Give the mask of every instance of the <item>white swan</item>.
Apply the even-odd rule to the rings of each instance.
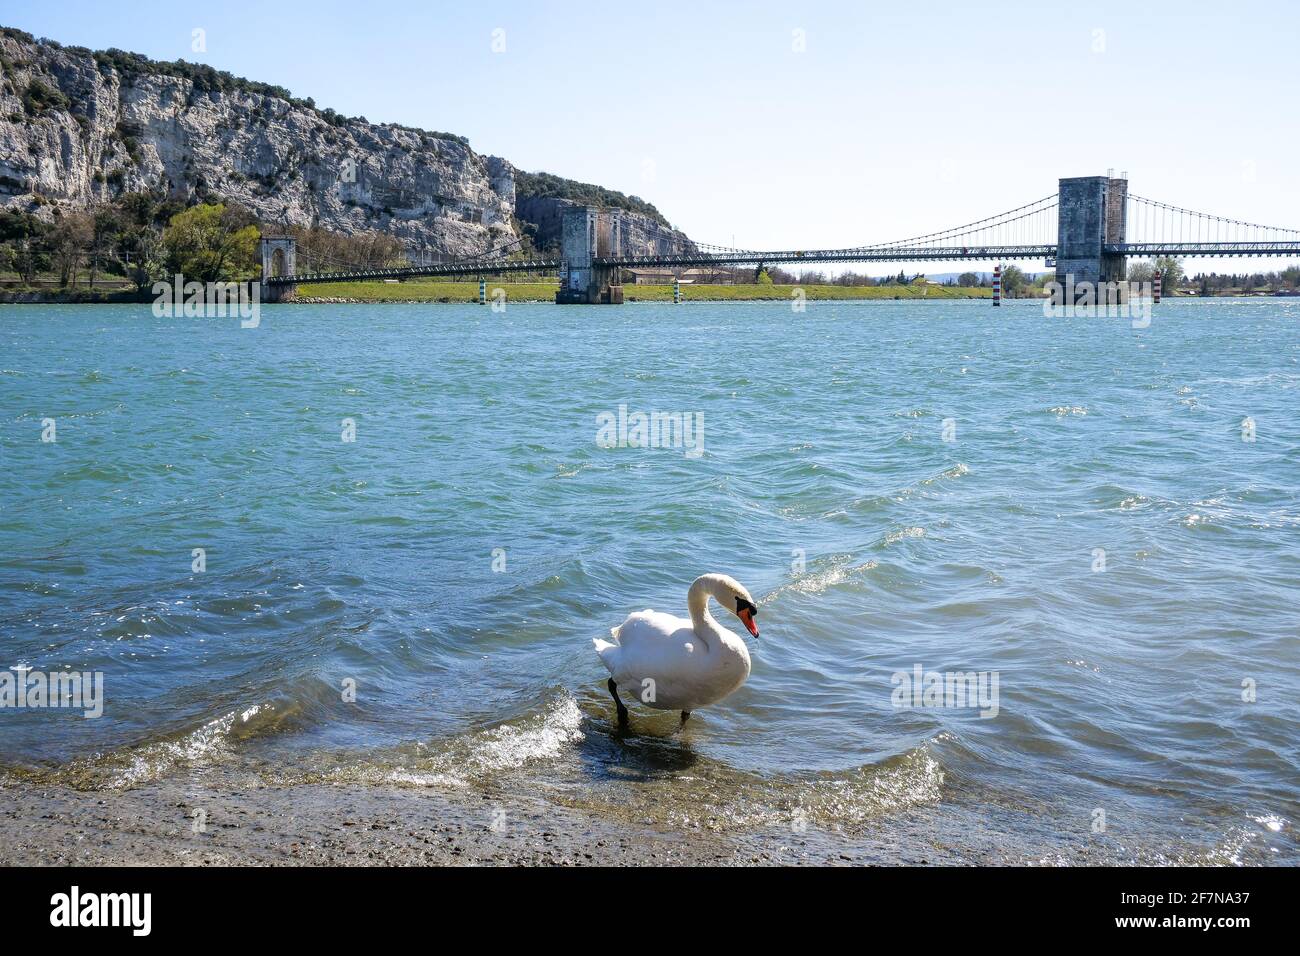
[[[611,675],[607,686],[616,703],[620,725],[627,723],[628,711],[618,695],[618,684],[630,686],[644,704],[659,710],[680,710],[683,725],[695,708],[718,702],[740,688],[751,672],[750,656],[743,640],[719,624],[707,608],[710,596],[739,617],[753,636],[758,637],[759,631],[753,620],[758,611],[747,589],[726,574],[704,574],[695,580],[688,591],[689,620],[649,609],[629,615],[622,625],[611,629],[612,642],[596,638],[593,642],[598,656]]]

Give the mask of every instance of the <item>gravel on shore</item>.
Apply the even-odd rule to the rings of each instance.
[[[987,829],[969,845],[955,846],[934,840],[925,814],[893,818],[865,837],[774,827],[738,833],[613,820],[551,802],[536,793],[495,793],[424,788],[314,784],[282,786],[197,773],[121,790],[80,790],[62,785],[25,783],[0,786],[0,865],[565,865],[831,865],[1025,862],[999,853],[1000,833]]]

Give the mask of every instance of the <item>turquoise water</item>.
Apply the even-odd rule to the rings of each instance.
[[[1053,858],[1081,845],[1112,859],[1295,862],[1300,801],[1300,336],[1300,301],[1165,301],[1144,330],[1123,319],[1045,319],[1036,303],[811,303],[803,315],[779,303],[588,308],[395,305],[266,307],[256,330],[232,320],[154,319],[147,306],[0,307],[0,625],[7,666],[104,672],[105,716],[89,720],[66,710],[0,710],[0,762],[16,775],[112,789],[194,768],[237,766],[271,779],[459,787],[526,786],[601,812],[746,830],[804,815],[808,826],[855,837],[909,812],[1001,822],[1025,859]],[[742,690],[675,733],[677,717],[634,708],[630,735],[618,735],[591,639],[645,606],[683,614],[689,582],[704,571],[729,572],[761,603],[753,675]],[[916,668],[997,674],[997,716],[966,707],[895,707],[893,675]],[[629,410],[703,415],[703,455],[682,448],[600,447],[597,416]],[[41,442],[44,418],[56,420],[57,442]],[[193,548],[205,549],[206,571],[193,572]]]

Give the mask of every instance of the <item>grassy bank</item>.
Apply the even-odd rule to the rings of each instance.
[[[936,286],[917,286],[757,285],[691,285],[681,287],[686,301],[791,301],[795,288],[802,288],[808,300],[924,299],[991,298],[991,289]],[[414,280],[400,283],[369,282],[305,284],[297,287],[300,300],[339,299],[363,302],[477,302],[479,292],[478,282]],[[553,301],[557,285],[554,281],[511,283],[488,281],[489,298],[496,287],[505,290],[507,301]],[[670,302],[674,296],[671,285],[624,285],[625,301]]]
[[[297,290],[299,299],[341,299],[364,302],[478,302],[479,286],[477,281],[444,281],[429,279],[391,283],[383,282],[353,282],[306,284],[299,285]],[[505,289],[507,300],[517,302],[536,301],[553,302],[558,285],[552,280],[535,282],[488,282],[488,295],[490,300],[496,287]]]
[[[933,286],[921,286],[759,285],[694,285],[682,287],[683,297],[689,301],[791,301],[796,289],[802,289],[808,300],[928,299],[978,298],[991,297],[991,289]],[[672,301],[673,291],[672,286],[626,285],[624,289],[625,301]]]

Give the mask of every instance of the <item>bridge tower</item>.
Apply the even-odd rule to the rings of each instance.
[[[1105,244],[1126,242],[1127,177],[1102,176],[1065,178],[1059,180],[1056,280],[1064,288],[1071,288],[1066,277],[1073,276],[1073,284],[1121,282],[1127,277],[1125,256],[1105,253]]]
[[[267,280],[273,277],[296,275],[296,240],[293,236],[283,235],[263,235],[260,242],[262,301],[273,302],[292,297],[296,292],[296,286],[292,284],[267,285]]]
[[[561,286],[556,295],[556,304],[622,304],[622,287],[617,281],[619,268],[597,265],[595,259],[621,255],[623,225],[619,213],[613,210],[602,211],[589,206],[571,206],[564,209],[561,221]]]

